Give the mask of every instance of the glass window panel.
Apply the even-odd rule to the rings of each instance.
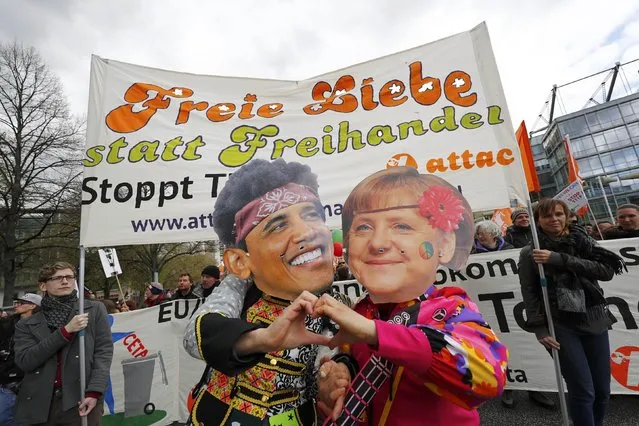
[[[610,153],[606,154],[602,154],[601,157],[601,162],[605,172],[610,173],[616,171],[617,169],[614,164],[612,155]]]
[[[626,118],[626,122],[635,120],[639,119],[639,98],[634,100],[620,105],[622,115]]]
[[[583,156],[591,155],[597,152],[592,136],[588,135],[571,141],[572,150],[574,151],[573,154],[580,157]]]
[[[605,150],[607,145],[606,144],[606,140],[603,133],[598,133],[592,135],[594,142],[595,145],[599,151]]]
[[[601,130],[602,129],[597,116],[596,113],[588,113],[590,114],[586,114],[586,117],[587,123],[592,132]]]
[[[589,158],[587,158],[583,159],[577,160],[578,165],[581,176],[585,178],[593,175],[594,174],[591,163]]]
[[[639,122],[631,124],[630,123],[627,127],[628,132],[634,143],[639,143]]]
[[[589,133],[589,130],[584,116],[578,116],[559,124],[561,131],[562,135],[568,134],[570,138],[578,137],[583,135]]]

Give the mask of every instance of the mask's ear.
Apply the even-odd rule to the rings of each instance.
[[[438,256],[440,254],[439,261],[440,264],[445,264],[451,261],[455,255],[456,241],[456,234],[453,232],[449,232],[440,234],[440,243]]]
[[[250,265],[250,261],[248,253],[241,249],[237,248],[229,248],[224,251],[223,259],[224,264],[230,273],[244,280],[250,278],[252,272]]]

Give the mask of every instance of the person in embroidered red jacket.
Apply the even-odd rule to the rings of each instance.
[[[339,362],[350,363],[351,386],[345,397],[339,389],[326,389],[326,383],[338,383],[334,380],[320,380],[320,409],[337,420],[338,425],[351,425],[363,421],[376,425],[480,425],[476,406],[503,393],[508,353],[463,289],[454,287],[438,288],[433,285],[439,265],[457,269],[466,263],[473,240],[473,221],[470,207],[459,191],[442,179],[432,175],[422,175],[412,168],[397,167],[375,173],[358,184],[345,202],[342,217],[345,250],[349,267],[360,283],[366,288],[368,295],[352,310],[325,294],[314,306],[314,315],[329,317],[341,327],[331,344],[341,346],[350,356],[339,355],[322,366],[320,377],[326,379],[331,377]]]

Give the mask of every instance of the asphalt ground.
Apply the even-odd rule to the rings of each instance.
[[[505,408],[498,399],[486,403],[479,408],[482,426],[533,426],[542,425],[546,426],[561,425],[561,417],[557,395],[548,394],[556,403],[556,408],[552,409],[541,407],[530,400],[526,391],[516,391],[515,396],[515,406],[511,408]],[[613,395],[610,404],[608,414],[604,425],[617,426],[639,426],[639,396]],[[180,422],[174,422],[171,426],[182,426]]]
[[[557,394],[547,394],[556,402],[556,407],[552,409],[541,407],[530,400],[526,391],[516,391],[514,397],[516,405],[512,408],[505,408],[498,399],[486,403],[479,408],[482,426],[511,426],[561,425],[561,416]],[[622,426],[639,426],[639,396],[613,395],[611,399],[605,425]]]

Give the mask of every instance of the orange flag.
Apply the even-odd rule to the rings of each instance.
[[[521,157],[526,179],[528,190],[530,192],[540,192],[540,186],[537,173],[535,167],[528,134],[524,121],[523,120],[516,132],[516,137],[519,147]]]
[[[572,155],[569,144],[569,138],[567,134],[564,139],[564,144],[566,152],[566,156],[568,165],[568,179],[569,183],[577,181],[577,180],[581,183],[582,179],[579,173],[579,168],[578,164]]]
[[[499,225],[501,229],[503,235],[505,235],[507,228],[512,224],[511,217],[512,209],[508,208],[504,208],[500,209],[495,209],[491,220]]]

